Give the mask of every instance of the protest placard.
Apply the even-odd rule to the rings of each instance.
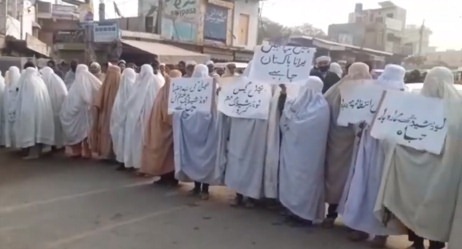
[[[384,92],[384,88],[370,80],[365,81],[360,81],[352,83],[347,87],[340,87],[340,93],[341,97],[340,110],[337,122],[338,126],[347,126],[350,124],[357,124],[365,121],[367,124],[371,125],[380,103],[380,101]]]
[[[448,127],[444,113],[444,105],[441,99],[427,97],[420,95],[407,92],[391,91],[387,91],[383,99],[372,126],[371,132],[371,136],[377,139],[385,139],[419,150],[427,151],[439,155],[442,151],[447,133]]]
[[[196,112],[194,111],[210,113],[214,93],[213,80],[212,78],[177,78],[173,79],[170,87],[168,107],[168,113],[171,114],[174,112],[180,112],[184,111],[189,112]]]
[[[316,50],[315,48],[311,48],[288,46],[264,45],[256,47],[250,71],[249,78],[259,82],[273,84],[284,84],[293,82],[306,80],[309,76],[313,60]]]
[[[263,83],[258,83],[245,77],[236,78],[236,81],[223,85],[220,91],[218,99],[218,110],[226,115],[230,117],[256,119],[268,119],[270,104],[272,96],[271,85]]]

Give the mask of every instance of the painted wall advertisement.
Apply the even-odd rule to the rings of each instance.
[[[200,0],[165,0],[164,5],[164,9],[162,25],[162,36],[175,40],[190,42],[195,42],[197,38],[197,35],[200,17]]]
[[[212,4],[207,4],[205,16],[204,21],[204,38],[216,41],[220,41],[226,43],[228,22],[228,9],[224,7],[219,6]]]

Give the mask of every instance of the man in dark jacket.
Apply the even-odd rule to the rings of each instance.
[[[319,77],[323,82],[324,84],[322,92],[323,93],[327,92],[328,89],[340,80],[339,76],[333,72],[329,72],[330,62],[331,62],[331,58],[327,56],[321,56],[316,59],[316,66],[311,70],[310,75]]]

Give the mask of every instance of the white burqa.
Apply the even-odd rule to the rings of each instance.
[[[5,127],[6,117],[4,109],[5,109],[4,94],[5,96],[5,80],[0,71],[0,146],[4,146],[5,144]]]
[[[248,197],[258,199],[267,195],[274,195],[272,192],[276,183],[277,177],[273,176],[272,178],[266,177],[272,174],[273,170],[267,169],[271,172],[265,173],[266,167],[265,160],[266,162],[268,143],[267,145],[268,127],[273,125],[269,121],[274,120],[273,115],[277,115],[277,108],[271,107],[278,104],[278,99],[273,98],[270,107],[271,112],[268,120],[249,119],[239,118],[230,118],[229,129],[229,139],[226,150],[227,151],[226,162],[225,185],[238,193]],[[244,73],[244,76],[247,76],[250,70],[250,64]],[[265,186],[270,186],[270,189],[265,189]],[[223,126],[224,130],[228,127]]]
[[[125,141],[124,143],[125,133],[125,126],[127,118],[128,110],[129,106],[127,106],[128,102],[128,98],[135,82],[137,77],[136,72],[130,68],[126,68],[123,72],[122,77],[116,97],[114,103],[111,115],[110,126],[110,131],[113,144],[113,150],[116,156],[116,160],[121,163],[125,162],[124,161]]]
[[[210,112],[206,113],[194,111],[195,112],[173,112],[173,118],[174,159],[175,165],[175,178],[181,181],[194,181],[214,185],[218,185],[222,183],[222,172],[216,166],[217,157],[218,135],[217,110],[214,96],[212,96],[212,107]],[[208,68],[202,64],[197,64],[191,78],[208,78]],[[216,92],[214,87],[213,94]]]
[[[447,119],[448,130],[443,151],[440,155],[430,153],[395,144],[386,156],[385,160],[383,177],[375,209],[377,217],[382,218],[387,209],[394,217],[418,235],[426,239],[445,242],[449,240],[452,227],[462,222],[453,218],[460,210],[459,190],[462,176],[462,160],[460,156],[460,150],[462,146],[462,115],[460,108],[462,98],[454,86],[454,76],[448,68],[438,67],[429,71],[425,80],[421,95],[443,99],[445,106],[445,115]],[[452,248],[460,248],[461,244],[457,244]],[[459,229],[457,234],[452,235],[461,237]]]
[[[59,148],[63,147],[65,143],[65,138],[60,118],[60,112],[64,101],[68,95],[68,91],[66,86],[61,78],[56,74],[54,72],[50,67],[45,67],[40,70],[43,80],[47,87],[52,105],[54,117],[55,139],[55,147]]]
[[[387,227],[374,215],[374,209],[382,177],[383,168],[385,153],[384,145],[378,140],[371,137],[370,132],[370,127],[364,123],[363,128],[359,128],[360,141],[355,155],[353,155],[352,166],[350,170],[350,174],[342,197],[341,212],[344,224],[352,229],[374,235],[396,235],[405,232],[393,227]],[[404,78],[406,72],[403,67],[396,65],[388,65],[375,83],[389,90],[395,90],[400,91],[405,89]]]
[[[295,96],[288,96],[283,111],[280,124],[282,135],[280,162],[279,185],[280,187],[279,198],[282,204],[292,213],[301,218],[315,222],[319,222],[323,220],[325,211],[324,198],[324,166],[327,137],[330,119],[329,112],[329,107],[327,102],[322,94],[323,82],[317,77],[310,77],[308,81],[303,85],[299,89]]]
[[[18,67],[13,66],[8,69],[8,75],[6,83],[6,87],[4,93],[4,100],[3,98],[4,107],[5,123],[4,128],[5,146],[8,148],[17,148],[15,144],[15,137],[14,126],[16,119],[16,115],[17,101],[19,90],[19,85],[20,71]]]
[[[14,128],[16,136],[15,135],[17,148],[28,148],[37,144],[52,145],[54,144],[54,122],[52,105],[48,90],[37,69],[29,67],[24,70],[19,80],[19,92],[17,100],[16,115],[16,119]]]
[[[273,86],[272,91],[273,95],[271,100],[270,111],[268,122],[267,139],[264,173],[263,190],[263,196],[266,198],[277,199],[279,194],[278,187],[279,178],[278,180],[280,161],[280,138],[281,134],[280,127],[280,120],[279,99],[281,96],[281,88],[278,86]]]
[[[75,145],[84,141],[88,136],[92,126],[91,106],[102,84],[100,80],[91,73],[86,65],[81,64],[77,66],[75,80],[70,89],[68,95],[63,104],[60,114],[60,118],[65,136],[66,136],[66,145]]]
[[[141,168],[141,162],[142,150],[144,142],[146,128],[155,99],[162,85],[158,78],[154,73],[151,65],[146,64],[141,67],[141,70],[132,88],[129,92],[126,107],[127,105],[127,115],[125,125],[124,148],[123,162],[127,168],[133,167],[137,169]]]

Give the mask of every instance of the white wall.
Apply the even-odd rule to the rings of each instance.
[[[256,45],[257,41],[258,30],[259,12],[259,1],[253,0],[236,0],[235,3],[233,32],[233,40],[232,45],[236,47],[243,47],[252,51]],[[239,18],[241,13],[246,14],[250,16],[249,24],[248,37],[248,41],[246,46],[239,43],[238,37],[240,33],[239,26]]]

